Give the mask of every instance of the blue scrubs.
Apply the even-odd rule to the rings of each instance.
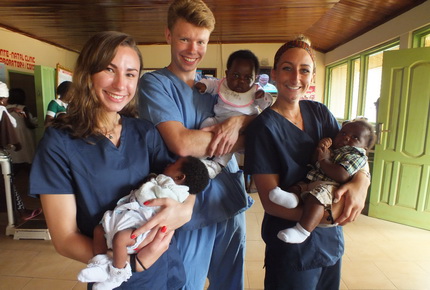
[[[115,146],[105,137],[90,137],[86,140],[71,138],[67,132],[49,127],[40,142],[32,167],[30,178],[30,195],[35,196],[42,194],[75,194],[77,207],[77,223],[81,232],[88,237],[92,237],[94,228],[100,221],[105,211],[113,209],[120,198],[130,193],[132,189],[138,188],[150,172],[160,173],[169,162],[173,161],[160,135],[153,125],[146,121],[138,119],[122,117],[122,129],[119,149]],[[169,248],[147,271],[136,273],[126,282],[122,284],[120,289],[179,289],[184,283],[184,268],[176,246],[174,238]],[[160,273],[169,277],[160,279]]]
[[[304,132],[272,109],[267,109],[262,113],[247,127],[246,134],[245,168],[246,174],[279,174],[279,186],[284,190],[296,183],[305,179],[308,169],[307,164],[311,164],[311,158],[320,139],[327,137],[333,138],[339,130],[339,126],[335,118],[323,104],[312,101],[300,101],[300,107],[304,123]],[[265,213],[262,228],[262,237],[266,244],[265,264],[266,268],[265,289],[338,289],[340,281],[340,264],[344,249],[342,227],[322,228],[316,228],[305,242],[298,244],[292,244],[286,243],[277,238],[277,233],[281,230],[294,226],[296,222],[283,219]]]
[[[183,258],[187,280],[185,289],[195,290],[204,288],[206,278],[208,276],[210,283],[209,289],[230,289],[234,290],[243,289],[244,260],[245,250],[245,220],[244,211],[251,206],[253,202],[244,189],[243,173],[239,169],[236,161],[233,157],[230,162],[216,178],[212,180],[206,189],[197,196],[191,221],[186,224],[176,232],[178,247]],[[216,97],[209,94],[200,94],[195,88],[191,88],[167,69],[165,68],[154,72],[144,74],[139,85],[140,91],[139,109],[141,117],[149,120],[156,126],[162,122],[173,121],[181,122],[187,129],[199,129],[203,120],[214,115],[213,108],[216,102]],[[196,82],[201,79],[201,75],[197,75]]]

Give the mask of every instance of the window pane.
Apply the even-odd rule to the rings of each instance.
[[[427,26],[422,28],[415,31],[414,30],[413,37],[413,46],[414,48],[421,47],[430,47],[430,25]]]
[[[346,92],[347,70],[347,64],[342,64],[331,69],[331,78],[329,86],[330,90],[330,95],[329,102],[328,106],[330,110],[336,118],[343,119],[345,118],[345,104]]]
[[[380,95],[381,78],[382,74],[382,68],[383,52],[379,52],[369,56],[368,59],[368,66],[366,88],[366,94],[364,115],[369,121],[374,122],[376,121],[376,110],[375,103]]]
[[[430,47],[430,33],[428,36],[427,34],[424,38],[424,47]]]
[[[364,115],[370,122],[376,122],[377,115],[376,108],[376,103],[380,96],[380,92],[382,72],[383,51],[376,53],[368,56],[368,67],[367,76],[365,100]],[[399,49],[399,45],[391,48],[385,50],[385,51]]]
[[[360,72],[360,59],[355,59],[357,60],[353,60],[352,65],[353,67],[352,86],[351,115],[351,119],[355,118],[358,114],[358,104],[359,92]]]

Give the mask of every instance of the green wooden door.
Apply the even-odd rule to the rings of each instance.
[[[36,64],[34,74],[35,89],[36,99],[36,105],[38,120],[38,127],[36,130],[36,140],[39,141],[43,134],[44,130],[44,122],[48,105],[51,100],[55,99],[56,95],[56,87],[55,85],[56,71],[54,68],[37,65]]]
[[[384,52],[381,93],[378,115],[378,122],[381,126],[381,133],[380,144],[376,144],[372,184],[370,196],[369,215],[374,217],[430,230],[430,91],[430,48],[419,48]]]

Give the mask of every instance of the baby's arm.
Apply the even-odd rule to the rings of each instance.
[[[216,95],[218,92],[218,87],[221,81],[215,78],[208,78],[206,79],[202,79],[198,82],[195,85],[195,86],[199,91],[201,93],[208,93],[214,95]]]
[[[260,90],[262,89],[258,90],[257,90],[255,94],[255,99],[260,99],[264,97],[264,92],[265,94],[264,90]]]
[[[313,157],[312,162],[315,163],[321,159],[326,158],[330,158],[330,151],[328,151],[329,155],[327,156],[324,155],[328,152],[326,152],[325,149],[329,149],[332,144],[332,139],[330,138],[324,138],[320,140],[316,149],[315,150]],[[322,152],[324,151],[325,153]]]
[[[327,149],[331,147],[332,143],[332,139],[330,138],[325,138],[321,139],[318,145],[318,147],[327,148]]]
[[[114,237],[112,243],[113,249],[113,265],[115,268],[122,269],[126,266],[126,263],[128,259],[127,247],[134,245],[136,241],[130,237],[134,229],[131,228],[129,229],[122,230],[117,232]]]
[[[197,82],[195,85],[195,86],[201,94],[205,93],[207,88],[205,84],[201,82]]]
[[[262,110],[266,109],[266,108],[271,106],[273,102],[273,98],[271,94],[269,93],[264,92],[264,90],[260,89],[258,89],[255,93],[254,97],[255,101],[255,102],[260,108]]]
[[[95,228],[94,230],[93,237],[93,251],[94,255],[102,254],[106,254],[108,250],[105,236],[105,232],[102,225],[98,224]]]
[[[344,183],[348,181],[351,177],[347,170],[342,166],[338,164],[332,162],[330,158],[331,153],[329,148],[324,146],[318,146],[316,150],[317,158],[317,163],[319,164],[319,168],[323,171],[325,175],[339,183]]]

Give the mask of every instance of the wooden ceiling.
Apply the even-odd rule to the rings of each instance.
[[[266,43],[283,42],[301,33],[308,36],[317,50],[327,52],[426,1],[424,0],[205,0],[214,13],[217,23],[211,38],[211,43]],[[79,51],[84,43],[93,33],[104,30],[118,30],[132,35],[139,44],[165,44],[164,31],[169,0],[1,0],[0,5],[0,26],[73,51]]]

